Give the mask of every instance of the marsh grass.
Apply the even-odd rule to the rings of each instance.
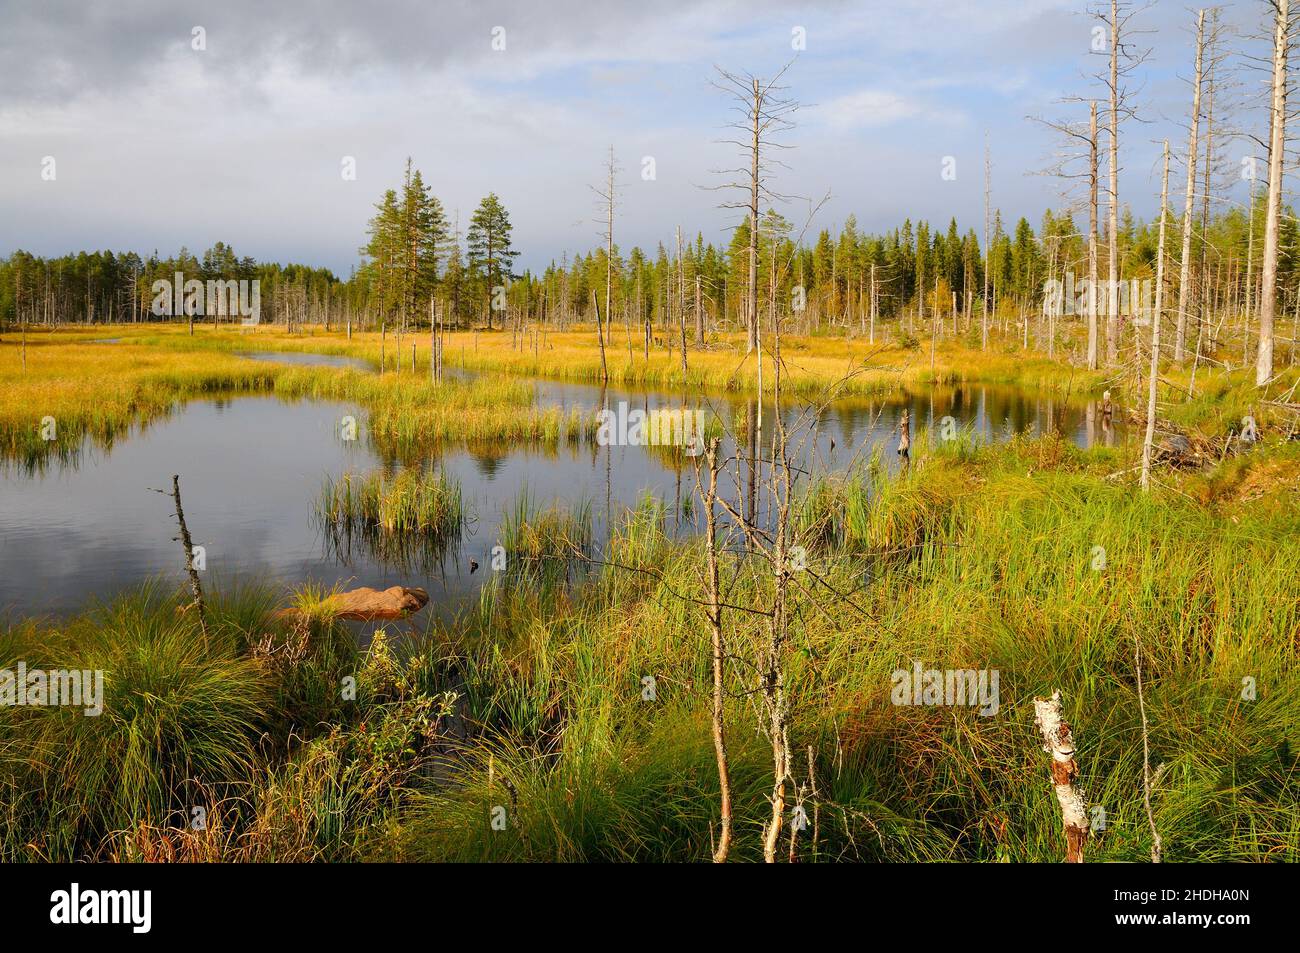
[[[834,384],[845,394],[876,395],[907,385],[974,382],[1017,384],[1021,386],[1063,388],[1072,381],[1077,391],[1086,390],[1085,384],[1101,384],[1103,375],[1068,369],[1035,353],[1026,354],[1017,347],[987,352],[945,339],[938,348],[935,369],[932,373],[927,349],[891,343],[871,344],[859,338],[825,334],[799,335],[783,335],[784,389],[791,394],[813,395]],[[687,373],[682,375],[680,354],[656,347],[646,361],[636,334],[630,361],[621,329],[615,328],[606,350],[610,384],[675,389],[705,387],[714,391],[754,392],[757,386],[757,357],[745,355],[744,334],[710,334],[705,349],[690,348]],[[446,334],[444,353],[448,366],[465,370],[598,383],[601,379],[600,355],[593,329],[576,325],[565,331],[547,330],[539,352],[512,347],[511,335],[497,331],[453,331]],[[272,325],[241,334],[239,330],[200,328],[190,337],[183,326],[153,326],[143,330],[126,325],[116,332],[149,345],[184,351],[295,351],[359,357],[378,366],[382,347],[379,333],[355,331],[350,342],[343,331],[311,326],[291,335]],[[404,339],[417,348],[416,376],[429,377],[428,334],[416,333]],[[386,346],[390,373],[393,365],[393,335],[389,333]],[[409,363],[394,377],[408,375]]]
[[[32,472],[57,462],[73,462],[86,440],[104,449],[136,427],[164,417],[188,399],[270,392],[285,399],[336,400],[360,405],[368,411],[365,427],[369,438],[386,458],[411,462],[446,443],[530,443],[553,446],[592,438],[596,424],[587,414],[535,406],[532,386],[498,377],[429,381],[427,374],[379,375],[354,369],[279,365],[238,357],[216,340],[197,345],[182,334],[142,335],[123,328],[123,343],[109,346],[89,343],[86,335],[61,331],[31,336],[25,372],[14,352],[12,334],[0,339],[0,458]],[[46,417],[55,419],[55,440],[46,439],[41,426]]]
[[[499,542],[509,562],[519,561],[526,566],[539,566],[546,563],[562,564],[582,558],[590,552],[593,538],[593,526],[590,500],[580,500],[571,505],[541,506],[528,488],[524,487],[502,516]]]
[[[927,357],[906,348],[841,337],[783,335],[783,389],[789,395],[816,395],[833,385],[843,395],[880,395],[904,386],[937,383],[1013,383],[1028,387],[1062,387],[1070,376],[1061,366],[1038,355],[989,353],[944,342],[933,374]],[[631,361],[616,329],[607,354],[609,381],[616,386],[644,386],[667,389],[702,388],[717,392],[755,392],[757,383],[757,357],[745,355],[743,335],[711,335],[706,349],[689,349],[686,374],[682,373],[680,355],[656,348],[647,361],[635,341]],[[593,331],[576,328],[563,332],[548,332],[546,348],[537,354],[511,349],[508,335],[478,335],[477,350],[471,344],[465,349],[464,366],[470,370],[501,371],[514,375],[597,382],[601,379],[600,357]],[[1100,375],[1078,372],[1074,377],[1076,385],[1101,382]],[[467,341],[468,333],[450,336],[448,354]]]
[[[642,446],[647,454],[656,459],[670,470],[678,471],[702,458],[705,445],[711,440],[720,439],[725,435],[723,421],[715,414],[707,410],[700,410],[701,422],[699,428],[692,425],[689,433],[681,423],[682,415],[693,413],[694,409],[661,407],[650,410],[646,424],[646,433],[658,435],[658,439],[649,440]]]
[[[71,461],[87,439],[104,448],[135,426],[167,416],[179,401],[224,393],[246,393],[269,389],[277,371],[226,355],[199,355],[179,360],[173,352],[127,343],[112,346],[87,343],[84,336],[61,333],[29,337],[26,372],[22,370],[8,334],[0,344],[0,458],[36,470],[50,461]],[[48,440],[42,432],[42,421],[48,417],[55,421],[55,440]]]
[[[178,610],[185,600],[152,583],[64,622],[32,620],[11,624],[0,635],[0,667],[101,669],[104,674],[104,714],[87,717],[79,707],[6,707],[0,720],[0,857],[6,860],[288,860],[359,859],[354,846],[368,825],[382,825],[418,784],[428,783],[444,755],[441,741],[456,698],[428,654],[407,646],[391,648],[381,634],[360,654],[352,631],[318,612],[332,591],[308,586],[290,600],[300,611],[290,623],[273,617],[274,594],[258,587],[209,594],[206,638],[193,615]],[[339,691],[347,676],[356,681],[352,697]]]
[[[429,466],[420,468],[404,468],[392,473],[378,472],[363,476],[347,473],[336,479],[327,475],[317,505],[317,516],[323,522],[334,527],[369,528],[389,534],[423,535],[443,539],[459,536],[465,520],[460,484],[439,467]]]
[[[1293,545],[1297,507],[1211,507],[1172,489],[1145,495],[1103,476],[1115,468],[1114,454],[1024,440],[957,453],[934,448],[894,479],[870,470],[814,486],[805,497],[811,567],[840,594],[799,615],[786,678],[794,713],[795,779],[817,828],[803,831],[795,850],[801,860],[1058,861],[1061,822],[1032,722],[1032,697],[1062,689],[1090,802],[1105,808],[1108,826],[1087,847],[1092,861],[1139,861],[1150,854],[1141,793],[1141,730],[1133,665],[1134,640],[1142,646],[1153,765],[1162,766],[1152,805],[1170,860],[1271,860],[1300,851],[1297,644],[1300,616],[1300,554]],[[174,601],[143,593],[62,625],[19,623],[5,633],[5,658],[71,666],[104,663],[113,718],[50,710],[6,712],[1,750],[12,781],[0,786],[6,859],[74,857],[252,859],[559,860],[707,860],[716,819],[716,785],[707,717],[709,662],[698,543],[670,539],[664,503],[647,497],[618,521],[609,545],[578,587],[515,585],[499,573],[478,606],[407,644],[377,637],[360,659],[354,643],[328,631],[282,632],[266,645],[270,601],[262,593],[215,600],[208,651]],[[771,749],[753,729],[745,675],[766,633],[762,619],[735,612],[726,618],[735,690],[728,701],[739,859],[755,858],[768,790]],[[969,709],[890,704],[891,673],[919,661],[927,667],[998,670],[1000,709],[990,718]],[[524,496],[503,536],[515,553],[566,554],[584,537],[582,513],[558,515]],[[723,567],[732,602],[762,606],[772,580],[728,553]],[[220,808],[210,834],[184,834],[182,809],[195,802]],[[356,702],[333,702],[342,672],[358,675]],[[1290,448],[1268,446],[1253,467],[1288,458]],[[323,589],[297,596],[307,610],[329,597]],[[494,807],[507,810],[506,830],[490,830]],[[1254,679],[1257,695],[1243,698],[1243,679]],[[464,730],[448,734],[453,709]],[[811,796],[809,757],[820,794]]]

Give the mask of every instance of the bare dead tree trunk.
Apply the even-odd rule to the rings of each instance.
[[[1153,780],[1150,763],[1149,728],[1145,709],[1144,688],[1142,676],[1140,639],[1135,629],[1134,635],[1136,679],[1142,728],[1143,748],[1143,783],[1144,805],[1153,839],[1151,853],[1152,863],[1160,863],[1162,858],[1162,840],[1155,823],[1151,799]]]
[[[764,840],[764,860],[774,864],[785,812],[787,782],[792,777],[788,703],[786,694],[784,657],[788,633],[787,604],[791,570],[788,564],[792,473],[787,451],[785,424],[780,410],[782,366],[778,317],[772,310],[774,413],[774,434],[771,485],[771,497],[777,511],[775,534],[770,554],[775,581],[773,602],[769,623],[769,637],[761,680],[768,717],[767,728],[773,756],[773,786],[771,798],[771,814],[766,826]]]
[[[1199,123],[1203,74],[1204,32],[1205,10],[1198,11],[1193,89],[1193,97],[1186,167],[1186,180],[1184,210],[1182,224],[1182,237],[1178,307],[1175,329],[1173,360],[1180,364],[1185,358],[1186,320],[1190,304],[1192,255],[1191,251],[1195,181],[1199,151]]]
[[[704,322],[704,316],[702,304],[701,277],[698,271],[698,263],[695,278],[695,336],[697,349],[702,349],[705,343]]]
[[[1110,25],[1111,29],[1110,66],[1109,157],[1108,260],[1107,319],[1107,361],[1112,365],[1118,361],[1120,325],[1118,307],[1118,130],[1120,101],[1119,84],[1120,23],[1119,19],[1118,0],[1112,0]]]
[[[750,221],[747,297],[747,314],[748,326],[746,354],[753,352],[758,347],[758,291],[757,287],[759,190],[760,186],[760,128],[763,95],[759,80],[755,78],[751,81],[753,101],[751,108],[752,133],[751,160],[750,201],[749,211]]]
[[[615,204],[615,177],[616,169],[613,146],[609,151],[609,157],[607,169],[607,229],[606,233],[607,249],[605,301],[605,312],[607,319],[612,318],[612,280],[613,258],[613,219]],[[605,368],[604,346],[602,342],[602,367],[603,373]]]
[[[1275,13],[1272,86],[1270,112],[1269,181],[1265,226],[1262,269],[1262,283],[1259,305],[1259,341],[1256,366],[1256,387],[1263,387],[1272,379],[1274,358],[1274,327],[1279,245],[1279,229],[1285,141],[1287,65],[1288,46],[1290,37],[1289,0],[1272,0]]]
[[[1160,210],[1160,218],[1154,298],[1154,312],[1152,318],[1152,334],[1146,429],[1144,438],[1141,477],[1141,486],[1144,491],[1149,490],[1150,475],[1156,416],[1157,391],[1161,322],[1163,302],[1169,157],[1168,140],[1164,145],[1164,156]]]
[[[1049,699],[1034,699],[1035,722],[1040,730],[1044,743],[1044,749],[1051,757],[1051,774],[1053,786],[1060,807],[1067,840],[1066,863],[1083,863],[1084,849],[1089,833],[1089,822],[1083,793],[1075,783],[1078,773],[1072,730],[1063,717],[1061,693],[1057,689]]]
[[[988,134],[986,130],[985,157],[985,210],[984,233],[985,264],[982,315],[982,350],[988,351],[988,319],[991,300],[990,293],[990,279],[992,270],[990,206],[991,190],[991,161],[988,140]],[[874,264],[873,266],[873,316],[875,308]],[[874,332],[870,343],[874,344]]]
[[[638,312],[643,314],[644,320],[644,335],[643,360],[648,362],[652,335],[651,313],[645,311],[642,299],[641,282],[640,276],[638,273],[636,289],[636,295]]]
[[[592,289],[592,301],[596,319],[596,327],[600,351],[601,365],[602,384],[607,383],[609,378],[606,360],[605,346],[602,328],[602,322],[598,298],[595,289]]]
[[[179,487],[179,475],[173,475],[173,489],[170,495],[173,500],[180,534],[177,538],[182,544],[184,553],[185,567],[189,580],[193,599],[189,608],[195,609],[206,644],[207,635],[206,612],[204,598],[200,580],[194,562],[193,543],[184,516]]]
[[[765,81],[749,74],[737,75],[718,68],[714,86],[735,99],[744,119],[728,125],[735,130],[736,138],[727,142],[745,151],[748,161],[748,177],[715,187],[743,191],[746,199],[724,204],[726,208],[744,209],[749,224],[745,319],[747,325],[746,355],[760,348],[758,297],[758,235],[760,200],[766,188],[763,157],[765,148],[775,145],[772,136],[791,127],[788,116],[798,109],[798,104],[782,96],[785,87],[778,85],[790,64],[786,64],[772,79]]]
[[[1089,283],[1087,364],[1088,370],[1096,370],[1098,366],[1098,325],[1097,302],[1098,260],[1098,204],[1099,170],[1097,104],[1095,100],[1090,103],[1089,148],[1089,224],[1088,247]]]
[[[688,374],[687,357],[687,337],[685,315],[684,261],[682,253],[681,230],[679,225],[676,230],[678,285],[678,319],[680,334],[681,356],[681,364],[684,383]]]
[[[592,289],[592,300],[596,318],[596,327],[601,359],[601,383],[607,383],[609,378],[606,354],[606,339],[612,343],[612,309],[613,245],[613,222],[616,203],[616,187],[615,180],[618,169],[612,144],[610,145],[605,166],[606,175],[603,189],[592,186],[592,190],[602,201],[604,211],[603,230],[606,247],[605,324],[603,328],[600,308],[595,289]]]
[[[1211,310],[1214,304],[1209,269],[1209,239],[1212,174],[1214,159],[1214,113],[1217,70],[1222,55],[1219,51],[1221,30],[1219,23],[1220,11],[1217,7],[1210,10],[1210,28],[1207,34],[1205,46],[1207,53],[1203,82],[1206,100],[1204,142],[1202,205],[1200,228],[1199,292],[1197,299],[1197,345],[1193,361],[1198,363],[1201,355],[1201,341],[1205,328],[1212,323]],[[1216,350],[1218,345],[1218,327],[1213,325],[1207,343],[1207,353]],[[1194,362],[1193,377],[1196,369]]]
[[[1245,303],[1242,357],[1244,367],[1249,362],[1249,339],[1254,303],[1254,256],[1255,187],[1255,180],[1252,175],[1249,185],[1249,203]]]

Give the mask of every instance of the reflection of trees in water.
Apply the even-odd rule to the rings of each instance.
[[[318,516],[316,522],[322,537],[324,556],[345,567],[351,567],[359,560],[368,560],[390,569],[445,578],[448,559],[459,562],[461,535],[447,536],[423,533],[390,533],[373,524],[343,521],[336,523]]]
[[[830,403],[813,423],[819,462],[825,462],[832,438],[836,446],[835,468],[850,464],[854,454],[841,452],[853,447],[866,454],[874,444],[885,448],[897,430],[904,410],[910,415],[914,438],[918,429],[936,433],[943,417],[951,416],[961,429],[969,429],[980,440],[1003,441],[1018,433],[1039,436],[1057,433],[1086,447],[1095,444],[1114,445],[1120,435],[1121,417],[1117,409],[1105,428],[1099,403],[1057,392],[1027,392],[1010,385],[940,385],[909,389],[901,388],[876,398],[847,397]],[[744,444],[748,441],[753,401],[743,409],[736,400],[734,416]],[[789,428],[811,401],[793,401],[783,415]]]
[[[484,448],[477,448],[470,451],[476,471],[485,480],[492,480],[500,470],[508,451],[505,447],[498,450],[491,450]]]

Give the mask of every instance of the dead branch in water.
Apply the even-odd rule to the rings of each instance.
[[[187,526],[183,512],[179,488],[179,475],[173,475],[173,490],[169,493],[163,490],[153,490],[164,495],[172,496],[180,535],[174,539],[181,541],[184,550],[185,568],[189,578],[193,601],[185,609],[195,608],[206,644],[208,633],[206,623],[204,598],[198,573],[194,564],[192,539]]]

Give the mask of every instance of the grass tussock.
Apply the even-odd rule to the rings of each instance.
[[[380,472],[364,476],[347,473],[338,478],[326,477],[315,511],[319,520],[336,531],[344,529],[365,532],[419,535],[442,539],[458,538],[465,521],[460,484],[438,467],[404,468],[393,473]]]
[[[336,478],[327,475],[315,505],[314,517],[331,552],[346,565],[361,551],[385,564],[401,568],[429,570],[442,564],[444,556],[459,545],[467,519],[459,483],[435,466],[417,466],[373,473],[365,476],[348,473]]]

